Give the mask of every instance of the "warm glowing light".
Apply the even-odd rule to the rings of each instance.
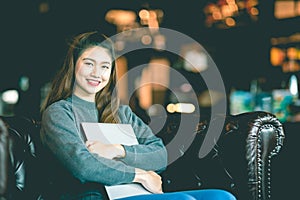
[[[285,58],[285,54],[282,49],[276,47],[272,47],[270,51],[270,61],[273,66],[277,66],[282,65],[283,62]]]
[[[143,35],[141,39],[141,41],[144,45],[148,45],[151,44],[152,40],[152,37],[149,35]]]
[[[295,47],[291,47],[287,49],[287,57],[292,60],[293,60],[297,58],[297,49]]]
[[[278,19],[289,18],[294,17],[296,16],[295,9],[295,2],[290,0],[286,1],[276,1],[274,7],[274,16]]]
[[[146,25],[150,27],[151,28],[158,28],[160,23],[161,23],[164,14],[162,10],[159,9],[155,10],[151,10],[141,9],[138,14],[140,18],[140,21],[141,25]]]
[[[8,90],[4,92],[3,91],[2,98],[2,99],[5,103],[10,104],[15,104],[17,103],[19,98],[19,94],[17,90]]]
[[[154,29],[152,28],[158,28],[159,26],[158,20],[157,19],[157,15],[155,11],[151,11],[149,12],[150,16],[148,23],[148,25],[151,29],[152,27],[151,31],[152,30]]]
[[[232,11],[228,5],[225,5],[221,7],[221,10],[223,17],[227,17],[232,16]]]
[[[229,8],[231,11],[233,13],[238,11],[238,7],[237,4],[229,4],[229,6],[228,4]]]
[[[170,113],[178,112],[179,113],[193,113],[195,110],[195,106],[193,104],[189,103],[177,103],[175,104],[168,104],[166,110]]]
[[[173,103],[169,104],[168,104],[166,108],[169,113],[173,113],[177,111],[176,110],[175,108],[176,108],[175,104],[171,104]]]
[[[140,9],[139,16],[142,20],[146,20],[150,18],[149,17],[150,15],[148,10],[142,9],[141,11]]]
[[[120,56],[120,57],[116,59],[116,67],[117,83],[118,95],[120,99],[121,102],[126,102],[128,99],[128,75],[127,77],[128,65],[127,60],[125,56]]]
[[[235,0],[227,0],[225,1],[229,4],[235,4]]]
[[[106,21],[107,21],[113,24],[118,25],[126,25],[133,24],[136,19],[136,15],[135,12],[131,11],[123,10],[112,10],[108,11],[105,17]]]
[[[150,75],[151,83],[152,87],[154,91],[165,91],[167,87],[168,88],[170,81],[170,61],[166,58],[153,58],[149,61],[149,65],[148,66]]]
[[[235,26],[236,24],[235,20],[232,18],[226,18],[225,23],[227,24],[225,25],[231,26]]]
[[[204,12],[206,16],[205,23],[206,21],[206,26],[210,27],[215,24],[218,28],[224,28],[233,27],[237,25],[242,25],[244,22],[243,16],[245,15],[249,15],[251,19],[251,20],[256,21],[258,17],[259,11],[255,6],[258,5],[258,0],[249,0],[245,1],[239,0],[218,0],[216,1],[207,3],[204,8]]]
[[[176,106],[176,110],[177,112],[186,113],[193,113],[195,110],[195,106],[193,104],[187,103],[177,103]]]
[[[212,13],[212,17],[216,20],[221,20],[222,19],[222,15],[221,12],[217,11],[215,11]]]
[[[257,8],[253,7],[250,9],[251,16],[252,15],[258,15],[259,14],[259,10]]]
[[[142,72],[142,74],[140,80],[138,84],[139,86],[138,91],[139,103],[141,107],[142,108],[146,110],[152,105],[152,88],[151,84],[152,80],[151,79],[152,75],[149,69],[150,68],[144,68]]]

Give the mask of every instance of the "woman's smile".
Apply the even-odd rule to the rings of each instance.
[[[75,79],[74,94],[83,99],[94,102],[96,93],[103,89],[108,83],[110,79],[111,72],[112,66],[112,59],[107,49],[102,47],[96,46],[86,49],[78,59],[76,63],[75,70]]]
[[[101,81],[96,80],[92,79],[87,79],[88,84],[92,86],[96,86],[95,87],[100,85]]]

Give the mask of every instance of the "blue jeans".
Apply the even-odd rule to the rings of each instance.
[[[230,193],[224,190],[216,189],[203,189],[201,190],[182,191],[176,192],[172,192],[160,194],[141,195],[116,199],[119,200],[236,200],[236,198]],[[103,196],[102,196],[101,192],[91,191],[90,192],[86,192],[82,194],[73,196],[65,195],[59,199],[63,200],[104,200]]]
[[[182,191],[176,192],[172,192],[160,194],[142,195],[135,196],[118,199],[119,200],[236,200],[236,198],[230,193],[224,190],[216,189],[204,189],[200,190]]]

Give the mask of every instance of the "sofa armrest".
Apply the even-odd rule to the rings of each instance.
[[[220,158],[225,169],[232,178],[236,187],[238,193],[243,195],[243,199],[264,200],[271,198],[271,158],[279,153],[280,150],[283,145],[284,137],[284,133],[282,125],[274,115],[263,111],[257,111],[255,112],[250,112],[228,117],[226,118],[225,127],[225,132],[221,137],[216,146],[218,150]],[[240,169],[245,165],[248,169]]]

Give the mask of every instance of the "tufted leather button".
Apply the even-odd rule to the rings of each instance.
[[[230,188],[235,188],[235,184],[233,183],[231,183],[230,186]]]

